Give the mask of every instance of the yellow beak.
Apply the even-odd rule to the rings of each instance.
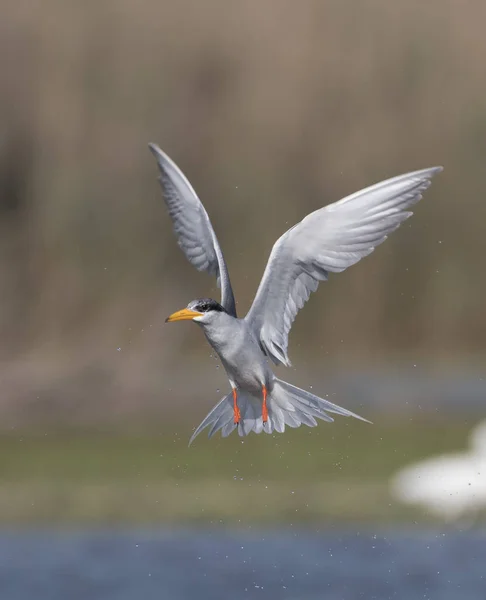
[[[169,316],[166,320],[166,322],[171,322],[183,320],[190,320],[197,316],[201,316],[205,313],[203,313],[185,308],[176,312],[175,312]]]

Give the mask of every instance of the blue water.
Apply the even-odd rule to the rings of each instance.
[[[370,532],[294,531],[269,531],[237,532],[180,530],[170,531],[35,532],[5,532],[0,535],[0,600],[180,600],[184,599],[215,600],[265,599],[326,600],[386,599],[405,600],[486,600],[486,532],[467,533],[407,532],[398,531],[376,534]]]

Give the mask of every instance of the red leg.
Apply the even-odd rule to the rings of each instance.
[[[263,394],[262,415],[262,419],[264,424],[267,422],[268,418],[267,401],[266,403],[267,397],[267,390],[265,385],[263,385],[262,388]]]
[[[233,395],[234,409],[234,424],[239,424],[241,417],[240,411],[237,404],[237,393],[236,388],[232,388]]]

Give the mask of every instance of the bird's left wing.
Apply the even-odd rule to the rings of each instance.
[[[317,288],[320,280],[327,280],[329,272],[341,272],[372,252],[393,231],[412,214],[407,209],[420,200],[424,191],[429,187],[432,176],[442,170],[441,166],[402,175],[379,183],[351,195],[310,214],[280,237],[273,248],[253,303],[245,319],[252,328],[260,343],[262,350],[277,364],[290,365],[287,351],[289,331],[298,311]]]
[[[221,304],[229,314],[236,317],[236,307],[232,288],[227,267],[220,247],[208,215],[203,205],[188,180],[176,164],[156,144],[149,144],[149,148],[156,158],[160,173],[159,179],[169,214],[173,222],[173,226],[179,245],[190,262],[196,269],[207,272],[216,276],[218,285],[221,289]]]

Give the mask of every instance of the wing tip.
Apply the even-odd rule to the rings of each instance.
[[[162,152],[160,148],[156,143],[150,142],[149,144],[148,142],[148,147],[153,154],[156,155]]]
[[[151,142],[147,145],[150,151],[153,155],[157,161],[159,168],[163,169],[166,164],[171,161],[168,157],[156,143]]]

